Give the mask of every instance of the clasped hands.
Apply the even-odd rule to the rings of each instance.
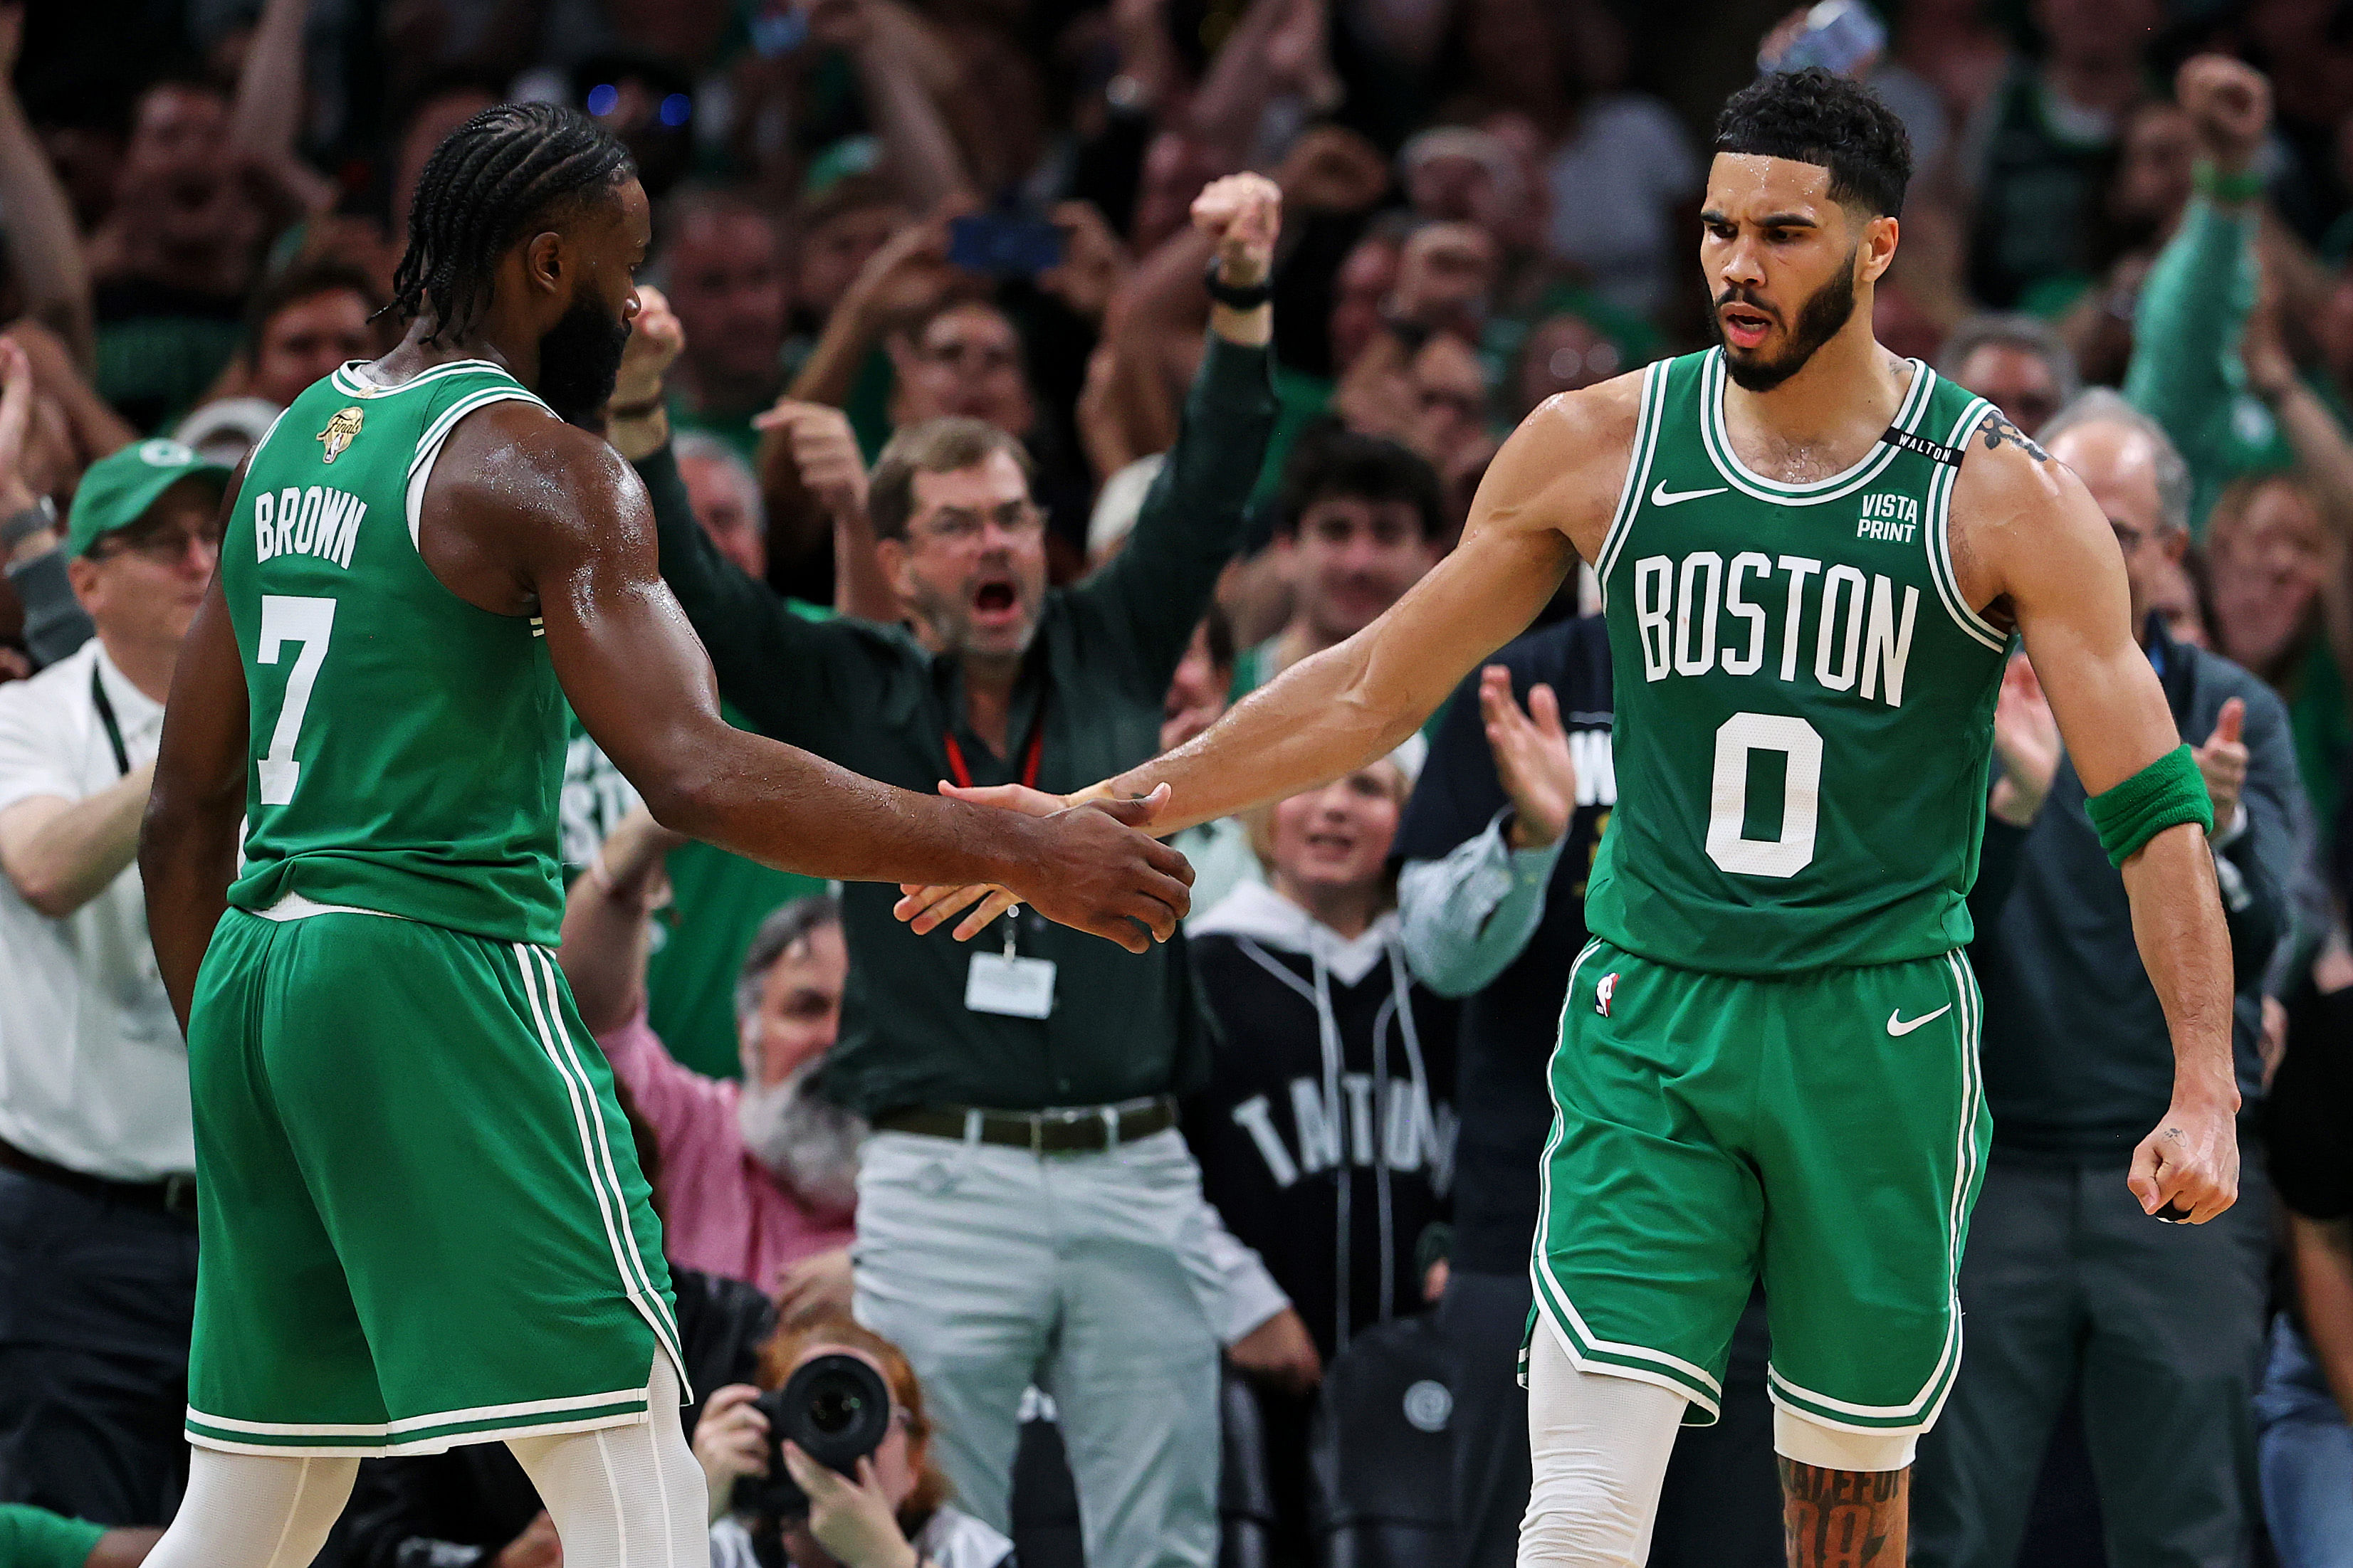
[[[928,885],[905,883],[892,913],[919,935],[929,934],[963,910],[971,910],[953,931],[955,941],[970,941],[997,917],[1019,906],[1021,898],[997,884]],[[1113,798],[1113,791],[1104,784],[1066,796],[1016,784],[964,787],[943,780],[937,787],[943,795],[969,803],[1013,810],[1035,816],[1047,816],[1095,801]]]

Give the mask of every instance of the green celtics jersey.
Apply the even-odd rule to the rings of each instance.
[[[301,393],[255,449],[222,544],[221,579],[247,675],[251,726],[245,868],[228,893],[232,905],[259,912],[289,896],[409,918],[481,936],[553,945],[561,921],[557,815],[568,713],[536,619],[491,614],[458,598],[427,568],[417,550],[418,504],[440,447],[463,415],[500,400],[538,401],[501,368],[468,360],[436,367],[394,387],[376,386],[348,365]]]
[[[1914,361],[1909,389],[1888,435],[1852,468],[1820,481],[1788,485],[1752,474],[1732,451],[1723,410],[1726,377],[1720,350],[1653,364],[1647,372],[1629,475],[1598,562],[1614,664],[1614,750],[1620,799],[1589,883],[1587,916],[1597,936],[1661,963],[1742,975],[1917,959],[1967,944],[1972,933],[1964,897],[1975,878],[1987,787],[1991,715],[2009,639],[1962,600],[1948,553],[1947,510],[1968,431],[1989,405]]]

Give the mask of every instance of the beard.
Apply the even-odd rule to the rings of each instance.
[[[830,1214],[855,1209],[860,1146],[869,1130],[864,1119],[821,1098],[815,1090],[814,1077],[823,1058],[807,1062],[774,1086],[761,1086],[747,1079],[741,1087],[738,1107],[739,1128],[748,1151],[772,1174],[811,1206]]]
[[[613,392],[630,332],[629,323],[607,310],[595,298],[585,294],[575,299],[561,318],[541,339],[538,395],[560,418],[577,426],[593,427]]]
[[[1843,266],[1802,305],[1787,349],[1777,359],[1742,358],[1746,351],[1738,350],[1723,338],[1720,317],[1712,310],[1709,317],[1724,347],[1726,370],[1734,383],[1749,393],[1770,392],[1802,369],[1820,348],[1846,325],[1855,308],[1854,254],[1851,252]],[[1758,304],[1736,286],[1715,299],[1717,309],[1735,302]]]

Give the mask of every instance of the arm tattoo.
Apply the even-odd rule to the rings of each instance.
[[[1785,1501],[1785,1541],[1788,1568],[1902,1568],[1906,1552],[1906,1513],[1908,1470],[1863,1472],[1825,1469],[1776,1457]]]
[[[2047,452],[2021,430],[1998,409],[1989,407],[1978,427],[1977,433],[1982,437],[1986,449],[1990,450],[2006,442],[2015,446],[2039,463],[2050,461]]]

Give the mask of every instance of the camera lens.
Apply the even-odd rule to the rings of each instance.
[[[855,1391],[833,1388],[820,1390],[810,1401],[808,1406],[809,1420],[818,1430],[830,1435],[838,1434],[847,1429],[856,1421],[862,1407],[862,1402]]]
[[[739,1509],[781,1520],[799,1518],[807,1512],[807,1498],[793,1481],[781,1455],[780,1443],[789,1439],[815,1460],[842,1475],[855,1477],[860,1460],[874,1453],[889,1432],[892,1405],[890,1388],[880,1373],[858,1356],[837,1352],[815,1356],[797,1368],[783,1387],[762,1394],[755,1405],[769,1421],[767,1475],[742,1477],[736,1484],[735,1503]]]

